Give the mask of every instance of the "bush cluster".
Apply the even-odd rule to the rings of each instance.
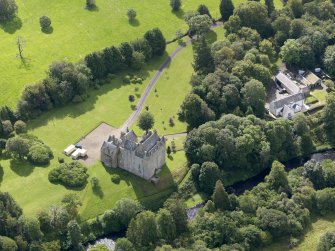
[[[59,166],[52,170],[50,172],[48,176],[50,182],[55,183],[59,183],[67,187],[80,188],[86,185],[89,176],[87,173],[87,169],[84,165],[77,161],[73,161],[75,162],[67,163],[63,163],[59,165]]]

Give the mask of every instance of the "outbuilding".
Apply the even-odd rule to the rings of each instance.
[[[73,145],[68,146],[64,151],[64,154],[68,156],[70,156],[76,149],[77,148]]]

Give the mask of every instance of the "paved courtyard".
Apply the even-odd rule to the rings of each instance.
[[[100,160],[100,149],[104,141],[107,140],[108,136],[114,134],[118,136],[120,132],[119,129],[113,127],[105,123],[101,123],[101,124],[88,134],[81,139],[77,144],[80,144],[83,148],[87,150],[87,154],[88,156],[84,159],[80,161],[82,161],[88,166],[99,160]]]

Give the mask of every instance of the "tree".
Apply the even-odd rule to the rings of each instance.
[[[6,120],[4,121],[0,122],[2,125],[2,134],[4,137],[8,137],[12,134],[13,130],[13,128],[12,124],[10,120]]]
[[[265,180],[268,184],[270,188],[280,193],[283,192],[290,192],[290,187],[288,181],[287,174],[284,168],[284,165],[277,161],[274,161],[272,165],[271,170],[268,176],[266,176]]]
[[[149,111],[144,111],[139,117],[137,125],[139,126],[139,128],[147,132],[145,133],[149,133],[148,132],[153,126],[155,122],[154,118],[152,114],[153,113],[147,112]]]
[[[127,12],[127,16],[130,22],[132,22],[136,19],[137,13],[134,9],[130,8],[132,9],[128,9]]]
[[[323,110],[322,115],[322,120],[329,140],[333,141],[335,137],[335,113],[333,112],[335,108],[335,94],[333,93],[329,93],[326,100],[326,104]]]
[[[215,68],[214,64],[214,60],[211,54],[211,51],[209,46],[205,38],[201,37],[199,43],[198,41],[195,47],[194,60],[193,66],[194,70],[200,74],[207,74],[213,72]]]
[[[229,199],[227,192],[226,192],[221,180],[217,180],[215,185],[214,192],[212,196],[213,201],[216,209],[223,210],[227,210],[230,208],[230,204]]]
[[[303,5],[301,0],[290,0],[289,3],[289,7],[291,10],[295,18],[300,18],[302,16],[303,12]]]
[[[292,39],[288,39],[281,48],[280,55],[283,61],[284,62],[290,65],[295,65],[293,66],[299,65],[299,64],[301,61],[301,44],[296,40]]]
[[[289,227],[289,221],[288,216],[284,213],[278,210],[274,209],[258,208],[257,212],[257,216],[259,219],[261,228],[266,231],[268,231],[275,237],[283,236],[283,235],[288,233],[290,228]]]
[[[328,231],[322,235],[320,239],[317,247],[317,251],[332,251],[335,246],[335,232],[334,230],[330,230]]]
[[[268,16],[268,12],[266,6],[260,3],[261,2],[251,1],[246,1],[248,2],[241,3],[236,10],[234,15],[236,15],[240,17],[242,27],[243,26],[248,27],[256,30],[263,36],[267,35],[270,24],[270,22]]]
[[[179,114],[180,119],[183,120],[188,123],[188,125],[192,128],[197,127],[204,123],[215,119],[215,115],[213,111],[209,108],[205,101],[202,100],[198,95],[191,93],[186,96],[181,106]]]
[[[123,59],[121,53],[117,47],[113,46],[109,48],[105,48],[102,53],[102,57],[104,62],[104,65],[106,70],[106,74],[110,73],[113,74],[118,72],[121,68],[123,63]]]
[[[120,200],[116,203],[114,210],[117,215],[122,228],[121,231],[126,230],[129,224],[129,223],[133,217],[143,210],[141,204],[137,201],[132,200],[132,199],[125,198]]]
[[[268,15],[269,17],[275,9],[275,8],[273,0],[265,0],[265,4],[267,9]]]
[[[194,34],[194,33],[200,36],[204,36],[205,34],[209,32],[212,24],[212,22],[211,18],[207,15],[194,15],[194,16],[190,18],[186,21],[189,27],[189,30],[190,34]]]
[[[187,216],[186,207],[183,201],[179,199],[172,199],[172,198],[165,201],[164,206],[170,213],[176,226],[176,230],[177,236],[178,236],[188,230],[188,220]]]
[[[29,142],[28,140],[18,136],[12,138],[9,138],[7,141],[6,146],[6,150],[11,153],[15,156],[17,156],[21,159],[27,156],[29,152]]]
[[[126,238],[118,238],[115,245],[115,251],[135,251],[135,249],[132,243]]]
[[[48,31],[50,29],[51,25],[51,20],[50,18],[46,16],[42,16],[42,18],[41,16],[39,20],[40,22],[40,26],[42,31]]]
[[[241,90],[241,94],[244,96],[243,101],[246,107],[250,106],[254,112],[256,116],[260,117],[264,117],[265,107],[266,95],[266,91],[262,83],[256,80],[249,80],[251,81],[247,82]]]
[[[133,59],[133,49],[129,43],[127,42],[122,42],[119,49],[121,54],[123,58],[123,62],[124,62],[126,66],[131,66]]]
[[[323,61],[326,69],[332,76],[335,76],[335,45],[332,45],[327,47],[325,52]]]
[[[131,65],[132,69],[136,70],[140,70],[145,64],[145,57],[143,53],[141,52],[134,51],[132,54],[132,60]]]
[[[21,59],[23,59],[23,49],[25,46],[25,40],[20,36],[18,36],[17,38],[16,45],[17,43],[18,52],[17,56]]]
[[[81,229],[79,225],[75,220],[71,220],[67,225],[67,245],[70,250],[84,250],[84,246],[83,248],[82,241],[84,240],[83,236],[81,232]]]
[[[6,106],[2,106],[4,107],[1,107],[0,112],[0,120],[5,121],[5,120],[9,120],[11,123],[15,123],[16,119],[17,120],[16,116],[10,107]]]
[[[0,21],[4,22],[9,21],[13,19],[17,13],[18,8],[15,2],[15,0],[0,0]]]
[[[208,15],[211,19],[212,17],[209,10],[207,6],[203,4],[200,4],[198,7],[197,12],[201,15]]]
[[[88,68],[90,69],[93,76],[93,79],[101,79],[105,76],[106,72],[106,71],[103,58],[101,53],[94,52],[90,54],[89,54],[85,57],[85,61]]]
[[[178,11],[180,8],[182,4],[181,0],[170,0],[170,5],[172,9],[172,11]]]
[[[155,215],[153,212],[149,211],[144,211],[140,213],[130,222],[126,235],[127,237],[134,245],[141,247],[145,247],[148,246],[152,243],[153,243],[157,242],[158,238],[157,228],[155,219]]]
[[[157,215],[156,218],[158,233],[160,239],[163,239],[170,243],[176,238],[176,226],[173,218],[171,214],[168,210],[164,209],[160,209],[160,210]]]
[[[14,240],[11,239],[11,238],[4,236],[0,236],[0,250],[9,251],[17,251],[18,249],[18,247]]]
[[[223,21],[227,21],[233,14],[234,10],[234,6],[232,0],[221,0],[220,5],[220,10],[221,16],[223,20]]]
[[[86,8],[89,10],[96,8],[96,4],[95,0],[86,0]]]
[[[325,185],[324,172],[323,168],[320,162],[317,161],[312,159],[312,160],[306,162],[303,167],[303,171],[302,173],[303,177],[308,178],[313,184],[316,189],[320,189],[324,188]]]
[[[143,53],[144,57],[145,55],[145,60],[147,61],[152,58],[153,52],[152,54],[152,49],[148,41],[144,38],[139,38],[131,42],[132,46],[134,50],[135,51]]]
[[[19,121],[16,121],[14,125],[14,129],[16,133],[16,134],[20,134],[25,133],[27,132],[27,128],[26,123],[21,120],[17,120]],[[1,134],[1,129],[0,131],[0,136]]]
[[[62,202],[64,204],[65,208],[72,219],[74,219],[78,214],[78,209],[82,204],[82,203],[78,195],[79,194],[72,193],[68,193],[63,197]]]
[[[39,221],[35,218],[29,218],[22,216],[21,216],[19,220],[23,227],[23,231],[24,237],[28,242],[38,241],[42,239],[43,234],[40,229],[40,225]]]
[[[208,194],[212,194],[217,181],[221,178],[220,170],[219,169],[217,165],[213,162],[204,162],[201,167],[199,177],[199,183],[201,190]]]
[[[167,148],[167,153],[169,157],[170,155],[172,151],[171,152],[171,147],[169,145]]]
[[[152,49],[152,54],[155,56],[161,56],[164,54],[166,47],[166,41],[160,29],[159,28],[155,28],[151,30],[150,30],[145,33],[144,38],[148,41],[150,46]]]

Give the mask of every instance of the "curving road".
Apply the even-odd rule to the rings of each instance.
[[[135,123],[142,111],[145,103],[156,83],[157,83],[164,71],[169,65],[174,58],[187,46],[191,43],[192,39],[190,37],[185,43],[180,46],[173,52],[169,56],[163,63],[153,77],[149,82],[148,85],[141,96],[141,97],[137,104],[136,109],[124,123],[120,128],[121,131],[125,131],[126,129],[131,127],[133,123]],[[223,25],[222,24],[221,22],[217,22],[217,23],[213,25],[211,29],[214,29]]]

